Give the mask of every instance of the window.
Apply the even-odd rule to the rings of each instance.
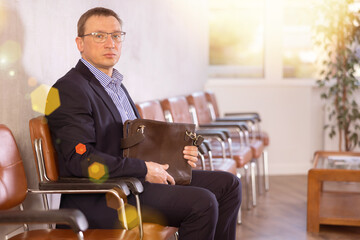
[[[283,35],[282,37],[283,41],[283,78],[310,78],[315,77],[316,71],[315,67],[316,55],[313,48],[312,35],[312,25],[316,20],[311,8],[312,5],[310,0],[304,0],[300,1],[296,0],[288,0],[284,2]]]
[[[210,28],[209,71],[209,77],[259,78],[271,78],[266,74],[274,71],[279,73],[269,75],[279,78],[312,78],[315,74],[315,54],[313,50],[312,35],[312,26],[315,16],[311,12],[311,2],[317,0],[254,0],[250,1],[240,0],[209,0],[210,24]]]
[[[229,77],[263,77],[264,47],[264,0],[254,0],[250,1],[240,0],[209,0],[210,14],[210,54],[209,59],[211,74],[212,76]]]

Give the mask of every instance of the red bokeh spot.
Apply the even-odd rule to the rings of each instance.
[[[81,155],[86,152],[86,146],[84,144],[80,143],[74,148],[76,149],[76,153],[80,154]]]

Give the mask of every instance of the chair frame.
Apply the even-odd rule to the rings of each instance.
[[[111,179],[105,183],[99,184],[92,183],[88,178],[63,178],[56,181],[50,180],[46,173],[45,161],[43,153],[42,140],[41,138],[34,138],[35,161],[39,171],[39,189],[27,189],[31,193],[37,193],[42,194],[43,205],[46,210],[49,210],[49,205],[47,197],[47,194],[83,194],[87,193],[100,194],[100,193],[107,194],[111,194],[116,199],[123,221],[122,223],[125,230],[128,230],[128,224],[126,220],[125,201],[121,198],[130,194],[128,187],[128,185],[136,200],[137,215],[139,220],[139,226],[140,239],[143,239],[144,234],[139,195],[143,190],[141,182],[135,178],[125,178]],[[122,196],[113,188],[126,189]]]
[[[218,111],[218,109],[215,97],[213,92],[208,91],[204,91],[207,99],[208,107],[210,111],[212,120],[215,121],[242,121],[247,122],[250,126],[253,133],[261,133],[261,129],[260,125],[261,119],[259,113],[255,112],[241,112],[225,113],[223,118],[217,118],[216,114]],[[269,175],[269,169],[268,152],[265,147],[262,154],[263,166],[262,172],[263,170],[263,179],[265,191],[269,191],[270,186]],[[258,181],[258,188],[260,191],[260,181]],[[260,172],[260,168],[257,164],[257,171]],[[255,134],[251,135],[254,139],[256,138]],[[216,106],[213,105],[213,101],[215,101],[214,103]],[[217,110],[216,112],[215,107]]]

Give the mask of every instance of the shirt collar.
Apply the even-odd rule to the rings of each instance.
[[[88,68],[94,75],[99,82],[100,82],[103,87],[107,86],[112,82],[118,83],[119,85],[121,84],[123,79],[123,75],[118,71],[114,68],[113,70],[112,77],[110,77],[106,74],[95,67],[90,63],[83,58],[81,58],[81,60]]]

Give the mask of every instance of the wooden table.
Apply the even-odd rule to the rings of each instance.
[[[360,182],[360,170],[346,169],[336,169],[316,168],[319,162],[319,158],[333,156],[360,156],[360,153],[330,152],[316,152],[314,160],[314,168],[310,169],[308,173],[307,218],[307,232],[319,232],[320,224],[356,226],[360,226],[360,191],[332,191],[325,191],[323,187],[324,183],[328,181],[339,182]]]

